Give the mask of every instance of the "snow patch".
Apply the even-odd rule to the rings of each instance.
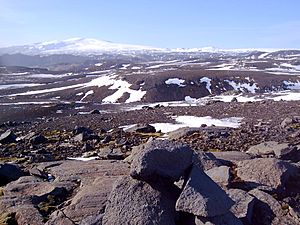
[[[251,93],[255,93],[257,89],[259,89],[256,84],[256,83],[251,84],[249,83],[236,83],[235,81],[223,80],[226,82],[231,86],[234,88],[232,89],[243,92],[246,90]]]
[[[270,97],[269,99],[271,99],[275,101],[282,101],[280,100],[287,101],[296,101],[300,100],[300,93],[298,92],[285,91],[283,92],[277,93],[278,96],[274,97]]]
[[[0,105],[4,106],[17,105],[39,105],[50,104],[54,102],[46,101],[48,102],[19,102],[3,103],[4,102],[0,103]]]
[[[235,128],[239,127],[243,118],[235,117],[226,118],[220,119],[216,119],[209,116],[204,117],[188,116],[174,116],[176,117],[172,117],[176,123],[155,123],[149,124],[153,126],[154,126],[156,130],[165,133],[171,132],[180,128],[186,127],[197,128],[201,127],[202,124],[205,124],[209,126],[216,125],[214,126],[227,127]],[[124,131],[131,128],[132,127],[136,125],[134,124],[130,125],[119,127],[124,129]]]
[[[21,93],[19,93],[8,95],[6,96],[23,96],[30,95],[43,94],[55,92],[64,90],[78,88],[78,87],[82,87],[84,85],[82,84],[77,84],[75,85],[66,86],[62,87],[54,88],[38,90],[33,91],[29,91]]]
[[[192,104],[197,103],[197,99],[195,98],[193,98],[189,96],[185,96],[185,101],[190,104]]]
[[[169,79],[165,81],[165,84],[169,85],[174,84],[179,86],[182,87],[187,86],[182,84],[185,83],[185,80],[177,78],[169,78]]]
[[[82,157],[67,157],[68,160],[83,161],[89,161],[97,159],[99,159],[99,157],[97,156],[93,157],[86,158]]]
[[[117,91],[113,94],[109,96],[108,96],[101,101],[104,103],[117,103],[118,100],[122,97],[124,93],[129,93],[130,95],[130,96],[125,102],[125,103],[129,103],[139,101],[143,98],[146,93],[146,91],[130,89],[131,83],[130,85],[127,81],[121,80],[112,80],[113,82],[112,86],[108,88],[113,90],[117,89]]]
[[[204,77],[200,79],[201,84],[202,83],[206,83],[206,89],[210,92],[208,93],[212,94],[211,87],[211,79],[207,77]]]
[[[44,84],[32,83],[23,83],[21,84],[10,84],[0,85],[0,90],[13,89],[15,89],[27,87],[33,87],[42,85]]]
[[[211,126],[213,125],[223,127],[228,127],[235,128],[239,127],[242,120],[242,118],[235,117],[220,119],[215,119],[209,116],[204,117],[188,116],[177,116],[179,117],[174,117],[175,119],[176,124],[170,123],[156,123],[150,124],[155,127],[157,131],[162,131],[160,132],[166,133],[185,127],[197,128],[201,127],[202,124],[206,124],[207,126]]]
[[[298,80],[297,82],[283,81],[283,82],[287,87],[288,89],[295,90],[300,90],[300,83]]]
[[[128,69],[128,67],[132,64],[122,64],[122,67],[119,69],[124,70]]]
[[[86,92],[84,96],[81,98],[80,102],[84,100],[87,96],[94,94],[94,92],[95,91],[91,90],[87,92]]]
[[[267,53],[264,53],[258,56],[258,59],[262,59],[266,57],[266,56],[270,54],[270,52],[265,52]]]
[[[243,118],[235,117],[220,119],[215,119],[209,116],[204,117],[188,116],[179,116],[175,119],[176,121],[177,122],[183,124],[189,127],[199,127],[203,124],[206,124],[207,126],[211,126],[213,125],[223,127],[228,127],[235,128],[239,127],[242,119]]]

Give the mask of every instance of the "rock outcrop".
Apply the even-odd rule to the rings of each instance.
[[[285,161],[280,160],[271,158],[256,158],[258,159],[247,160],[241,161],[237,163],[238,166],[236,170],[237,172],[237,176],[254,187],[261,186],[267,186],[275,190],[283,188],[286,183],[289,179],[297,174],[298,170],[296,167]]]
[[[175,207],[176,198],[178,197],[178,191],[175,185],[153,184],[148,183],[134,179],[129,176],[121,178],[117,181],[110,195],[108,205],[107,205],[103,219],[103,225],[127,224],[146,225],[175,225],[176,214]]]
[[[133,161],[131,165],[130,175],[134,178],[146,181],[149,180],[154,180],[162,178],[171,182],[177,181],[185,172],[192,164],[193,152],[188,146],[181,144],[165,140],[166,141],[162,141],[155,140],[149,142],[144,145],[142,150],[138,152]]]
[[[176,203],[176,210],[190,213],[196,216],[205,217],[213,217],[222,215],[226,214],[234,203],[222,189],[213,181],[197,166],[193,166],[191,172],[188,177],[187,182],[182,191],[181,194]]]

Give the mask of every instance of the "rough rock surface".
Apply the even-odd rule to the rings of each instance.
[[[235,203],[231,208],[230,210],[236,217],[240,219],[246,224],[252,224],[253,208],[255,200],[255,199],[245,191],[238,189],[230,189],[225,192],[229,195],[229,196]]]
[[[289,216],[288,208],[285,209],[275,198],[268,194],[260,190],[256,189],[249,191],[249,194],[253,195],[257,200],[254,206],[254,211],[255,215],[253,223],[256,224],[268,225],[270,224],[275,225],[279,224],[292,225],[296,225],[300,224],[299,220],[297,218],[293,218],[290,214]]]
[[[193,214],[197,216],[206,217],[213,217],[221,215],[226,214],[234,203],[223,190],[204,173],[198,166],[194,166],[192,169],[186,184],[180,195],[180,196],[176,203],[176,210],[185,212]]]
[[[58,210],[56,211],[55,212],[51,214],[49,220],[44,224],[49,225],[74,225],[75,223],[65,215],[63,211]]]
[[[127,224],[144,225],[175,225],[176,214],[175,209],[175,204],[178,194],[175,186],[166,186],[159,184],[149,184],[143,181],[135,180],[128,176],[120,179],[115,185],[109,198],[109,202],[106,207],[103,219],[103,225]]]
[[[213,168],[218,167],[223,165],[223,162],[220,160],[216,159],[214,155],[209,152],[203,152],[199,151],[201,152],[195,152],[194,155],[194,160],[193,158],[194,164],[196,164],[197,165],[205,171]]]
[[[199,131],[200,129],[201,128],[196,128],[182,127],[184,128],[180,128],[174,131],[168,133],[168,138],[172,140],[177,140],[185,136],[187,136],[191,135],[195,132]]]
[[[145,180],[155,180],[159,178],[163,178],[172,182],[179,180],[179,179],[192,164],[193,151],[189,147],[185,145],[176,143],[166,140],[155,140],[148,142],[144,145],[142,150],[139,151],[133,160],[131,167],[130,175],[134,178]]]
[[[196,216],[195,225],[243,225],[242,221],[236,217],[233,213],[229,212],[223,215],[209,218],[197,217]]]
[[[248,160],[253,158],[252,156],[246,153],[238,151],[226,151],[224,152],[209,152],[217,159],[223,161],[235,162],[244,160]]]
[[[80,223],[85,220],[88,221],[99,221],[99,215],[103,213],[106,203],[114,182],[121,176],[129,173],[129,169],[128,165],[120,161],[113,161],[109,160],[101,161],[94,160],[89,162],[75,161],[64,161],[41,163],[36,165],[36,171],[42,171],[41,174],[45,173],[51,175],[51,182],[42,178],[34,176],[24,176],[15,181],[8,184],[4,189],[4,197],[0,197],[0,211],[11,213],[17,212],[16,216],[19,221],[31,221],[31,218],[35,219],[33,224],[43,224],[47,221],[47,224],[69,224],[70,220],[74,224]],[[70,195],[73,195],[72,200],[68,199]],[[56,211],[58,205],[60,205],[59,211]]]
[[[284,143],[280,144],[278,142],[272,141],[268,141],[270,142],[264,142],[254,146],[251,146],[247,152],[247,153],[258,156],[265,155],[275,154],[275,152],[280,152],[284,150],[289,148],[289,147],[288,143]]]
[[[155,127],[151,125],[147,124],[138,124],[128,129],[126,129],[126,132],[131,132],[146,133],[155,133],[156,131]]]
[[[219,166],[221,167],[216,167],[206,171],[205,172],[212,180],[221,186],[225,187],[229,185],[231,176],[230,171],[230,167],[226,166]]]
[[[247,160],[241,161],[237,163],[237,176],[254,187],[264,185],[268,186],[274,189],[278,189],[282,188],[289,179],[297,173],[298,169],[287,162],[281,160],[270,158],[256,158],[258,159]]]

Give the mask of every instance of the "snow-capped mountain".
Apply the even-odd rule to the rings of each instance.
[[[0,54],[15,54],[19,53],[29,55],[40,55],[63,54],[74,54],[78,55],[85,54],[98,54],[108,52],[119,52],[123,53],[125,52],[164,51],[164,49],[145,46],[125,44],[113,43],[108,41],[104,41],[95,39],[85,38],[72,38],[67,40],[59,41],[50,41],[37,43],[28,45],[16,46],[0,48]]]
[[[28,45],[15,46],[0,48],[0,55],[7,54],[18,54],[18,53],[26,55],[46,55],[61,54],[84,55],[98,55],[104,53],[119,53],[123,54],[142,53],[198,53],[204,53],[230,55],[242,54],[254,52],[259,52],[268,54],[279,50],[281,49],[253,49],[255,48],[247,49],[222,49],[213,47],[193,48],[175,48],[171,49],[167,48],[159,48],[147,46],[136,45],[115,43],[107,41],[100,40],[88,38],[72,38],[67,40],[59,41],[51,41],[36,43]]]

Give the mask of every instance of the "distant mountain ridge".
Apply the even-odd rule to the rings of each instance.
[[[84,38],[72,38],[67,40],[59,41],[51,41],[43,42],[27,45],[15,46],[0,48],[0,54],[14,54],[37,55],[42,55],[65,54],[78,54],[76,55],[96,54],[110,52],[120,52],[143,51],[162,51],[163,49],[145,46],[134,45],[113,43],[111,42],[94,39]]]
[[[147,46],[126,44],[115,43],[107,41],[100,40],[88,38],[72,38],[60,41],[50,41],[42,42],[26,45],[15,46],[0,48],[0,55],[9,54],[39,55],[69,54],[78,55],[94,55],[106,53],[133,53],[164,52],[202,52],[217,53],[221,52],[226,53],[242,53],[258,51],[259,52],[273,52],[281,49],[256,49],[252,48],[248,49],[221,49],[213,47],[193,48],[176,48],[172,49],[166,48],[159,48]]]

